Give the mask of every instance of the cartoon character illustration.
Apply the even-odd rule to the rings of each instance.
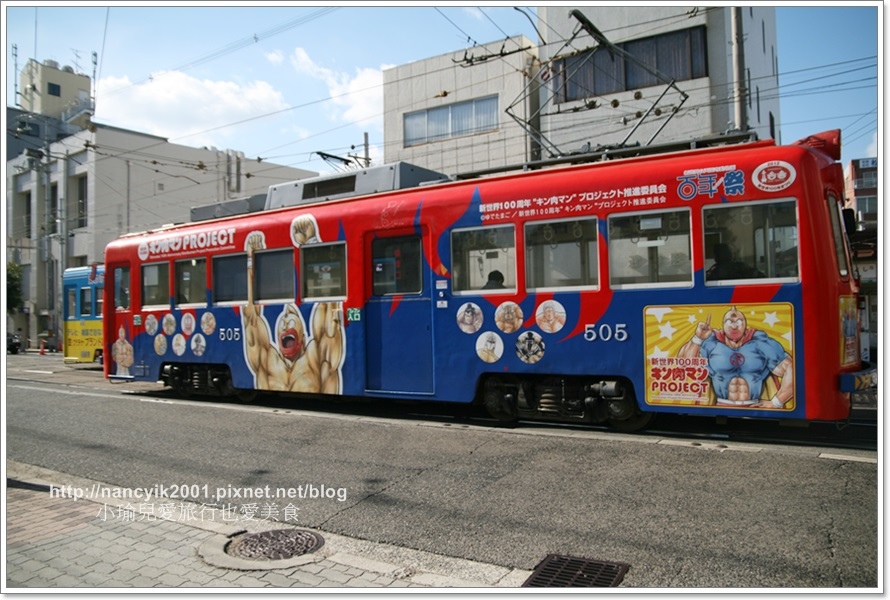
[[[315,304],[311,314],[311,337],[307,337],[307,330],[296,304],[290,303],[285,306],[273,329],[263,314],[263,307],[254,304],[253,277],[253,260],[255,251],[266,248],[262,232],[251,232],[247,237],[245,250],[248,256],[248,303],[242,308],[242,320],[244,328],[244,351],[247,364],[255,378],[255,385],[259,389],[300,392],[339,394],[342,388],[340,371],[344,355],[344,340],[342,306],[335,302]]]
[[[503,343],[499,336],[492,332],[485,332],[477,338],[476,348],[477,354],[481,360],[487,363],[492,363],[496,362],[501,358],[503,351]]]
[[[112,358],[116,365],[116,375],[121,376],[130,376],[129,368],[133,365],[134,359],[134,353],[133,348],[127,339],[125,327],[122,325],[119,329],[119,336],[112,346]]]
[[[565,310],[561,303],[552,300],[548,300],[541,304],[536,313],[536,321],[539,327],[546,333],[555,333],[559,331],[564,327],[566,320],[566,315]]]
[[[523,318],[523,313],[521,307],[517,304],[513,302],[504,302],[498,308],[495,314],[495,321],[498,328],[505,333],[512,333],[516,331],[522,326]]]
[[[516,342],[516,352],[518,357],[524,362],[528,364],[534,364],[542,359],[545,351],[545,345],[541,336],[532,331],[528,331],[519,337]]]
[[[295,247],[319,242],[320,240],[317,234],[318,228],[313,215],[301,215],[293,219],[291,226],[291,240]]]
[[[699,322],[691,339],[681,348],[678,356],[682,358],[693,358],[702,357],[707,359],[707,367],[717,399],[717,405],[771,408],[784,408],[793,399],[793,363],[791,355],[775,340],[771,338],[763,331],[748,327],[746,317],[733,305],[723,316],[723,326],[721,330],[712,329],[710,313],[705,322]],[[768,400],[760,400],[765,383],[771,374],[780,380],[777,392]]]
[[[483,317],[482,312],[479,306],[471,302],[467,302],[458,309],[457,320],[459,328],[464,332],[470,334],[477,332],[481,328],[483,321]]]

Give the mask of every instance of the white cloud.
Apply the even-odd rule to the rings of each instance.
[[[328,89],[331,99],[332,105],[336,107],[333,116],[336,120],[370,126],[382,132],[383,128],[383,79],[382,70],[388,67],[384,65],[380,69],[367,68],[357,69],[353,75],[332,70],[315,63],[304,49],[297,47],[291,57],[291,64],[297,72],[322,81]]]
[[[267,52],[265,55],[266,60],[271,63],[277,65],[281,65],[284,61],[284,55],[282,51],[278,50],[273,50],[275,51]]]
[[[97,82],[96,121],[102,123],[169,138],[171,142],[192,146],[225,146],[238,130],[237,124],[288,108],[281,93],[266,81],[255,81],[244,84],[195,78],[180,72],[155,72],[149,81],[134,84],[127,78],[106,77]]]

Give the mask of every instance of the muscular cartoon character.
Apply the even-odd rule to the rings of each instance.
[[[243,307],[242,318],[244,329],[244,350],[248,365],[254,375],[257,389],[314,393],[340,394],[341,390],[341,368],[344,340],[342,326],[342,307],[337,303],[319,303],[314,306],[311,315],[311,339],[307,334],[302,318],[295,304],[288,304],[277,320],[274,330],[275,342],[271,337],[272,330],[263,314],[263,308],[254,303],[253,278],[253,263],[255,251],[266,248],[262,232],[252,232],[247,236],[246,249],[248,257],[248,303]]]
[[[119,329],[119,336],[112,346],[112,358],[116,365],[116,375],[121,376],[130,376],[129,368],[133,365],[134,359],[134,353],[133,348],[126,338],[126,333],[125,329],[122,325]]]
[[[498,328],[505,333],[512,333],[516,331],[522,326],[523,314],[520,306],[512,302],[505,302],[499,306],[495,314],[495,321]]]
[[[682,358],[704,357],[708,359],[708,369],[719,405],[771,408],[784,408],[793,397],[793,362],[791,357],[778,342],[768,336],[765,332],[747,327],[747,321],[744,314],[733,307],[723,315],[723,330],[714,330],[710,324],[710,314],[705,322],[699,322],[692,338],[681,349],[678,355]],[[771,374],[782,380],[777,391],[769,400],[760,401],[764,383]]]

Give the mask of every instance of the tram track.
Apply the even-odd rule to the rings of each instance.
[[[727,419],[719,423],[713,418],[660,413],[650,427],[645,430],[630,434],[616,432],[606,425],[563,423],[538,420],[521,420],[510,423],[501,422],[487,415],[484,410],[465,405],[441,405],[418,402],[346,398],[334,401],[310,397],[290,398],[263,394],[255,402],[248,404],[232,399],[204,398],[209,401],[277,410],[294,410],[362,417],[396,419],[408,421],[427,421],[442,425],[471,426],[511,430],[523,429],[531,433],[557,430],[661,438],[680,441],[716,443],[725,442],[806,447],[818,447],[835,450],[878,451],[878,430],[877,411],[858,411],[858,415],[842,422],[810,422],[804,426],[784,425],[776,421],[741,419]],[[201,402],[202,396],[182,398],[169,388],[124,390],[127,396],[153,396],[170,401]],[[66,388],[97,388],[77,382],[38,381],[43,378],[20,374],[8,377],[8,381],[51,384]],[[875,419],[864,418],[863,414],[875,414]]]

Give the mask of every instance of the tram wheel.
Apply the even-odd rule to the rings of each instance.
[[[608,422],[611,428],[621,432],[628,433],[639,431],[646,428],[652,421],[655,417],[655,413],[636,410],[633,415],[628,418],[620,419],[610,418]]]
[[[253,389],[238,389],[235,391],[235,395],[238,400],[243,403],[249,404],[253,402],[257,399],[258,395],[257,390]]]
[[[508,423],[517,421],[518,417],[508,398],[498,386],[492,383],[489,383],[483,397],[483,403],[485,408],[489,415],[499,421]]]

